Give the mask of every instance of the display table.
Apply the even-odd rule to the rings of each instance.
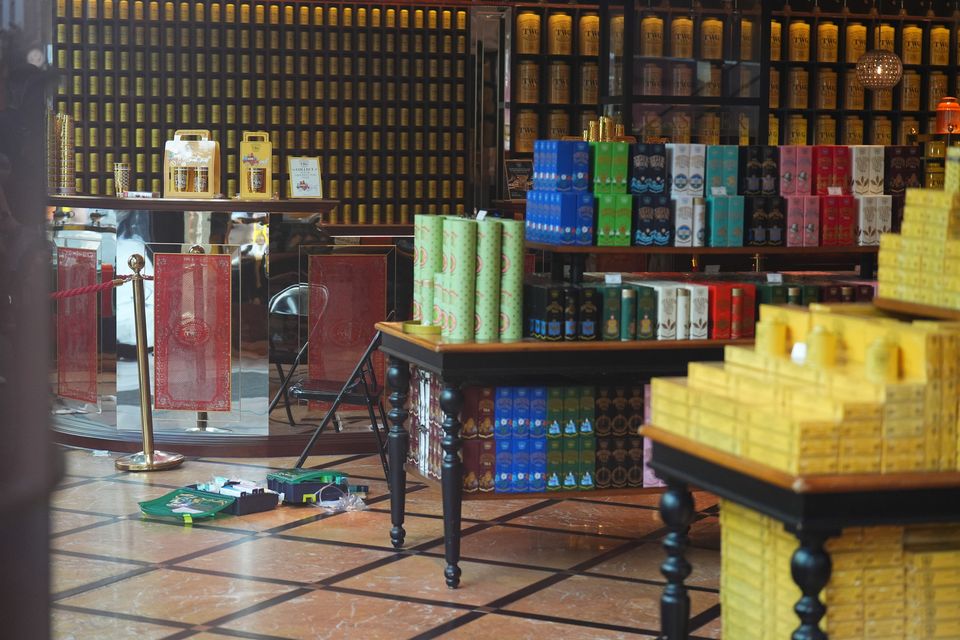
[[[469,383],[499,383],[507,376],[565,375],[570,376],[593,376],[605,373],[662,375],[675,372],[689,361],[716,360],[722,357],[722,346],[729,344],[752,344],[752,340],[723,341],[711,340],[600,342],[547,342],[528,340],[510,343],[477,343],[445,344],[437,337],[404,334],[401,323],[378,323],[377,328],[382,334],[381,350],[389,356],[387,379],[391,409],[389,413],[388,453],[391,493],[391,539],[394,547],[402,547],[405,537],[403,526],[405,512],[406,460],[410,438],[405,426],[409,413],[406,408],[411,364],[438,375],[443,389],[439,401],[444,415],[443,426],[441,482],[443,507],[446,568],[444,573],[448,587],[456,588],[460,581],[461,504],[464,499],[570,498],[586,496],[622,495],[625,490],[560,491],[543,494],[502,493],[464,494],[462,490],[463,474],[459,415],[464,402],[460,386]],[[632,494],[645,489],[629,489]]]
[[[680,640],[688,637],[689,599],[684,583],[692,568],[685,557],[689,529],[694,513],[691,485],[776,519],[799,539],[799,547],[792,556],[791,573],[803,595],[794,608],[801,624],[793,636],[794,640],[827,638],[818,626],[826,611],[818,596],[831,577],[831,560],[824,547],[825,541],[847,527],[950,522],[960,522],[960,472],[930,472],[797,476],[705,446],[695,441],[652,426],[645,426],[640,433],[653,441],[652,466],[667,486],[661,501],[661,516],[669,531],[663,543],[667,556],[660,570],[668,580],[661,599],[662,634],[668,640]]]

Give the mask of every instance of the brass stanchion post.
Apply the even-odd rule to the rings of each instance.
[[[115,466],[119,471],[150,471],[170,469],[180,465],[184,460],[184,455],[154,450],[153,431],[147,339],[144,286],[141,271],[145,265],[144,257],[136,253],[128,260],[128,265],[134,272],[131,280],[133,289],[138,372],[139,376],[141,418],[143,439],[143,451],[116,459]]]

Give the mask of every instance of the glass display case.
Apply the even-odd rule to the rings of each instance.
[[[769,93],[769,76],[762,72],[768,65],[769,48],[761,45],[769,39],[769,3],[754,1],[705,1],[688,5],[628,0],[627,2],[601,2],[601,47],[600,76],[608,79],[601,86],[603,113],[624,123],[626,133],[642,140],[661,140],[710,144],[764,144],[767,140],[766,106],[760,98]]]

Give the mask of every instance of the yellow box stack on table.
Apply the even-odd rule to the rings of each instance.
[[[885,298],[955,309],[960,309],[960,148],[950,147],[947,153],[946,186],[944,190],[922,189],[908,189],[900,234],[885,233],[881,238],[878,262],[878,295]]]
[[[815,305],[808,309],[762,306],[756,347],[727,346],[723,363],[692,363],[687,378],[654,379],[653,385],[652,424],[714,448],[796,474],[871,473],[950,470],[957,469],[958,431],[958,388],[960,384],[960,324],[928,321],[906,322],[887,317],[868,307],[852,305]]]
[[[890,526],[848,529],[825,544],[833,565],[832,577],[820,597],[828,610],[820,625],[832,640],[926,640],[960,637],[960,527],[946,525],[915,527]],[[792,609],[802,595],[791,578],[790,560],[799,543],[781,523],[730,501],[721,501],[721,599],[723,636],[740,640],[788,638],[800,623]]]

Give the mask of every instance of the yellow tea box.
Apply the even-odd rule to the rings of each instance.
[[[271,199],[273,195],[272,167],[273,146],[268,132],[258,131],[256,132],[243,132],[240,148],[241,167],[240,172],[240,199],[259,200]]]

